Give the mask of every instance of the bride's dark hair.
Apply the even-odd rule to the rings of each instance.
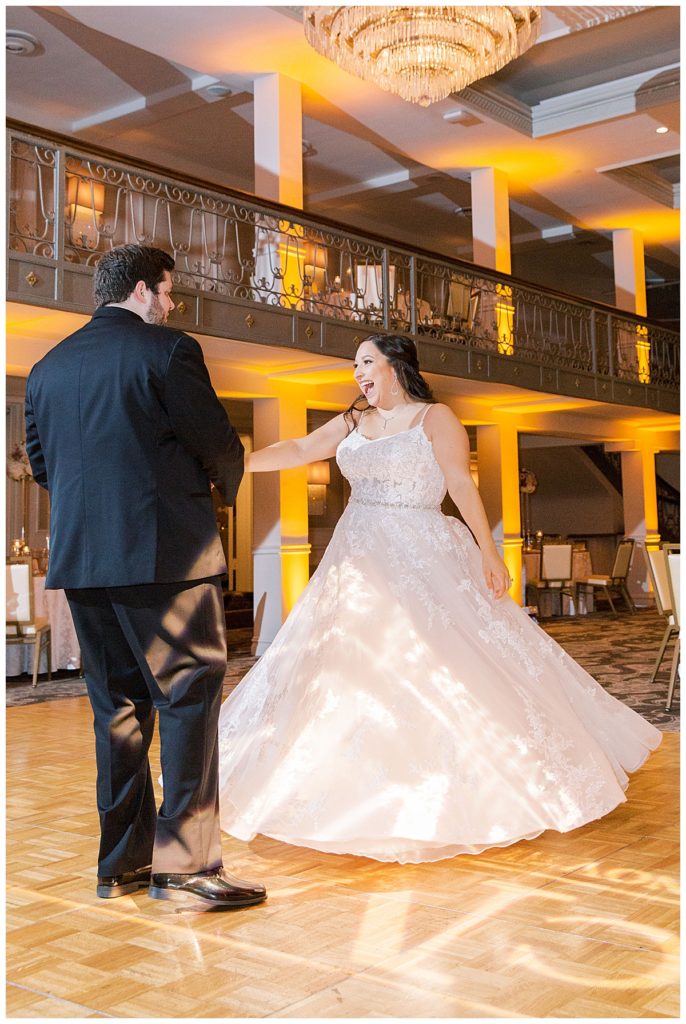
[[[416,401],[431,403],[435,402],[432,392],[419,370],[419,365],[416,347],[413,341],[405,336],[394,335],[372,334],[362,340],[371,342],[389,361],[404,392]],[[356,426],[355,413],[362,413],[371,407],[363,394],[353,401],[344,414],[344,418],[351,431]]]

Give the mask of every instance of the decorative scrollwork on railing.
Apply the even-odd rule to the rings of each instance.
[[[609,341],[613,348],[614,360],[614,373],[620,379],[641,384],[648,384],[673,389],[678,388],[679,380],[679,346],[674,343],[674,334],[651,324],[643,324],[636,320],[623,317],[619,314],[612,314]]]
[[[593,354],[590,309],[582,305],[501,280],[436,262],[417,260],[417,312],[418,330],[446,343],[487,349],[540,364],[566,367],[572,370],[593,370]]]
[[[594,363],[591,310],[587,307],[552,296],[538,294],[532,290],[516,286],[514,290],[515,313],[514,348],[520,357],[573,371],[592,372]]]
[[[9,249],[50,259],[54,259],[56,170],[56,151],[45,146],[13,138],[10,147],[11,154],[8,205]]]
[[[113,246],[129,243],[153,245],[172,251],[175,259],[174,284],[180,288],[407,333],[448,346],[467,347],[544,366],[677,390],[679,377],[677,334],[597,305],[518,283],[505,275],[366,238],[357,233],[271,208],[268,204],[201,188],[12,132],[10,136],[9,249],[90,268]],[[64,208],[58,209],[58,196],[64,196]]]
[[[174,278],[176,285],[290,309],[301,309],[327,316],[381,323],[384,294],[379,274],[383,261],[383,247],[354,237],[318,228],[294,219],[286,220],[255,207],[69,154],[66,161],[69,200],[65,216],[66,240],[65,259],[91,266],[102,252],[116,245],[130,243],[151,244],[171,250],[176,262]]]

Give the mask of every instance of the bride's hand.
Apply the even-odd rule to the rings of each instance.
[[[485,581],[487,586],[493,593],[496,599],[501,598],[507,591],[511,585],[512,581],[508,570],[503,560],[497,552],[482,555],[482,563]]]

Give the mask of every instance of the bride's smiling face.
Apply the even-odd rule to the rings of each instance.
[[[354,378],[362,393],[366,398],[370,405],[384,407],[386,402],[390,402],[391,390],[396,379],[394,371],[389,361],[371,341],[364,341],[358,347],[354,364]]]

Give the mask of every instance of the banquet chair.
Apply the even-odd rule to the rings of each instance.
[[[32,561],[30,557],[9,559],[6,563],[6,646],[34,644],[32,684],[36,688],[42,650],[46,650],[48,680],[51,680],[51,631],[47,618],[36,618],[34,611],[34,603]]]
[[[670,639],[679,635],[678,612],[675,616],[674,601],[678,594],[678,578],[675,586],[671,581],[668,557],[671,552],[672,558],[678,555],[679,545],[664,545],[658,549],[646,549],[649,573],[658,612],[668,619],[654,667],[649,680],[650,683],[654,683]],[[672,675],[676,678],[676,666],[678,662],[678,648],[676,644],[672,664]],[[670,678],[670,688],[673,693],[672,681]]]
[[[675,644],[673,653],[666,707],[668,712],[671,708],[680,658],[680,544],[664,544],[663,549],[667,554],[667,577],[674,624],[676,628]]]
[[[594,594],[596,587],[608,601],[614,615],[617,616],[617,612],[613,603],[611,593],[620,594],[628,606],[630,611],[634,613],[636,609],[627,589],[626,582],[632,560],[634,547],[634,539],[624,539],[617,545],[612,569],[610,575],[595,574],[587,578],[576,580],[577,593],[582,589],[587,594]]]
[[[477,315],[479,291],[467,282],[457,281],[450,281],[447,307],[447,316],[459,322],[461,330],[471,330]]]
[[[568,596],[574,601],[575,595],[572,584],[572,570],[573,548],[572,543],[547,543],[543,541],[540,549],[539,578],[526,584],[537,591],[537,597],[546,592],[551,592],[556,594]],[[540,602],[536,601],[538,605],[540,610]]]

